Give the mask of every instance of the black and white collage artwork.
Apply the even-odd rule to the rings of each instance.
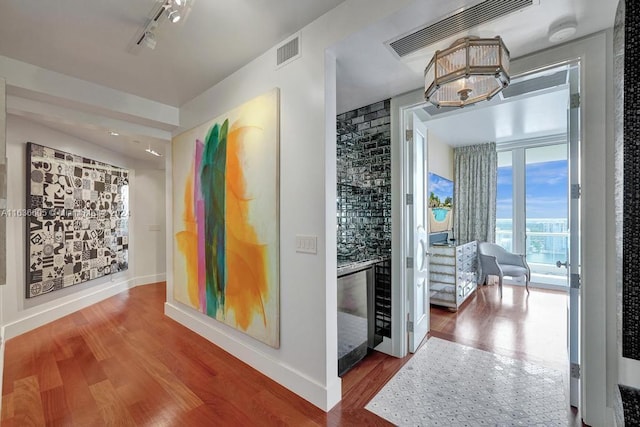
[[[27,143],[27,192],[26,211],[22,214],[26,217],[27,249],[26,297],[30,298],[128,269],[129,174],[128,170],[33,143]]]

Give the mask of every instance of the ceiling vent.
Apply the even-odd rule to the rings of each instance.
[[[434,117],[445,113],[454,112],[459,112],[461,111],[460,107],[441,107],[439,108],[430,103],[426,103],[428,104],[422,108],[430,117]],[[463,109],[466,111],[468,108],[476,106],[475,104],[471,104]]]
[[[547,89],[567,84],[568,80],[568,70],[565,69],[552,74],[540,76],[517,82],[512,82],[507,88],[502,91],[501,95],[503,99],[506,99]]]
[[[476,5],[454,14],[433,24],[429,25],[389,43],[389,45],[399,57],[403,57],[415,52],[435,43],[455,35],[469,30],[482,24],[533,5],[535,0],[486,0]]]
[[[277,55],[276,68],[279,68],[291,62],[300,57],[300,38],[299,33],[292,38],[284,43],[279,47],[277,49]]]

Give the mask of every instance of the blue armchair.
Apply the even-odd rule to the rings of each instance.
[[[500,297],[502,297],[503,276],[516,277],[524,276],[527,293],[529,293],[529,284],[531,277],[530,269],[526,261],[525,255],[514,254],[507,251],[499,245],[481,241],[478,245],[478,253],[481,270],[481,279],[478,283],[485,283],[487,275],[495,275],[499,277],[499,281]]]

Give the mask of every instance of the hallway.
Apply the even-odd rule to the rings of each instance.
[[[11,340],[6,345],[1,426],[52,425],[96,426],[109,424],[146,426],[167,425],[201,426],[214,424],[223,425],[389,425],[385,421],[364,409],[365,405],[410,358],[397,359],[375,351],[343,377],[343,401],[327,414],[228,354],[209,342],[163,315],[165,283],[158,283],[135,288]],[[499,305],[496,286],[482,287],[458,314],[432,307],[432,335],[536,363],[556,351],[562,335],[560,328],[545,332],[545,324],[562,326],[561,318],[538,314],[549,308],[561,314],[565,296],[560,293],[533,289],[527,300],[523,289],[506,286],[503,302]],[[558,367],[560,360],[550,360]]]

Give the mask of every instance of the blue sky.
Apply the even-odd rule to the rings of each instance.
[[[442,203],[448,197],[453,197],[453,192],[454,190],[452,181],[430,172],[429,173],[429,187],[427,197],[428,199],[432,191],[439,198]]]
[[[567,214],[567,195],[568,181],[566,160],[529,164],[526,167],[526,210],[527,218],[565,218]],[[512,212],[512,166],[498,168],[498,177],[497,218],[512,218]]]

